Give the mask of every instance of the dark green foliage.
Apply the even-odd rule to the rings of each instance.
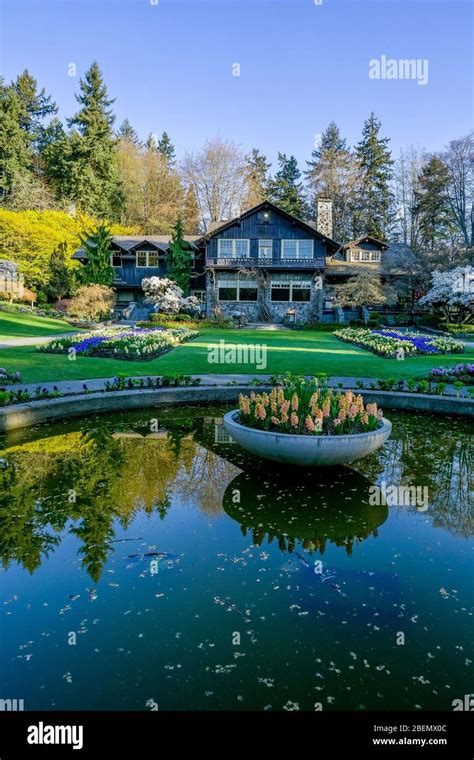
[[[157,148],[158,153],[164,157],[170,167],[174,163],[175,159],[175,152],[174,147],[167,133],[164,131],[162,134],[161,139],[158,141]]]
[[[113,267],[110,264],[110,254],[112,239],[109,229],[105,224],[101,224],[94,231],[87,233],[81,234],[81,244],[86,253],[88,259],[86,265],[79,270],[79,276],[81,284],[87,285],[94,284],[109,286],[113,283],[114,273]]]
[[[127,118],[122,123],[120,127],[117,132],[117,137],[122,140],[127,140],[134,144],[134,145],[139,146],[140,144],[139,138],[137,132],[131,124]]]
[[[67,267],[66,262],[68,256],[67,243],[63,242],[58,245],[51,255],[49,265],[49,281],[45,289],[46,293],[51,300],[59,300],[70,294],[73,283],[73,277],[69,268]]]
[[[185,296],[189,295],[191,272],[191,252],[188,245],[184,239],[183,219],[179,216],[173,229],[167,262],[168,277],[172,280],[182,289]]]
[[[380,137],[381,123],[373,112],[364,124],[361,141],[356,147],[356,157],[360,166],[361,176],[358,197],[355,204],[354,217],[354,237],[367,234],[382,240],[386,239],[393,223],[393,195],[390,185],[393,176],[391,152],[388,147],[389,138]]]
[[[416,195],[414,214],[418,215],[422,244],[432,250],[439,242],[444,243],[455,234],[455,220],[449,200],[448,192],[449,184],[449,171],[443,161],[434,154],[425,165],[419,177],[419,190]]]
[[[28,172],[32,163],[31,136],[20,126],[24,113],[20,98],[14,89],[5,85],[0,79],[0,195],[5,195],[9,193],[13,185],[15,175],[19,173]]]
[[[109,98],[98,64],[94,62],[80,81],[80,94],[75,96],[81,108],[68,122],[73,131],[62,145],[63,155],[63,192],[86,212],[99,217],[115,217],[120,206],[121,196],[114,135],[112,129],[115,119],[111,107],[114,101]]]
[[[300,180],[301,176],[301,172],[294,156],[287,157],[286,154],[278,153],[278,160],[279,168],[274,177],[269,183],[268,194],[268,198],[279,207],[285,211],[301,219],[305,218],[307,209],[303,191],[303,184]]]

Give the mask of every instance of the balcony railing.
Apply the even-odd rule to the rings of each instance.
[[[278,268],[303,269],[320,268],[324,267],[324,260],[321,258],[278,258],[262,257],[256,258],[248,257],[244,258],[230,257],[229,258],[207,256],[207,264],[218,267],[231,268],[269,268],[273,269]]]

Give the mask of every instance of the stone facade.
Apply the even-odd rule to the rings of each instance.
[[[290,275],[281,273],[267,274],[268,281],[265,301],[272,321],[280,323],[287,319],[297,322],[305,322],[312,319],[321,319],[323,306],[323,275]],[[253,302],[231,301],[218,301],[218,287],[219,277],[225,277],[226,281],[239,281],[237,273],[216,274],[216,285],[214,285],[212,276],[208,273],[206,287],[206,314],[208,318],[215,317],[217,307],[221,317],[231,317],[238,314],[244,315],[246,322],[253,322],[264,321],[262,308],[264,300],[264,293],[262,285],[257,281],[257,301]],[[271,282],[286,281],[291,278],[310,283],[310,300],[306,302],[285,301],[277,302],[271,300]],[[240,277],[240,283],[246,283],[250,282],[245,278]],[[255,279],[250,281],[256,283]]]

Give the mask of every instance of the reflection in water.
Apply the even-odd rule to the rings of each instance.
[[[187,408],[98,417],[18,431],[0,440],[0,561],[4,567],[0,621],[2,641],[1,694],[25,696],[25,709],[147,709],[152,698],[163,710],[313,709],[316,700],[326,709],[452,709],[452,699],[469,692],[471,680],[470,631],[473,607],[471,550],[466,536],[472,535],[472,449],[469,424],[455,419],[390,414],[395,433],[382,450],[350,467],[295,474],[249,456],[227,437],[221,425],[223,408]],[[371,506],[369,488],[382,483],[428,488],[428,510],[421,513],[414,507]],[[66,646],[66,633],[78,631],[78,646]],[[407,635],[407,646],[395,646],[399,631]],[[243,638],[239,646],[230,645],[237,630]]]
[[[340,547],[345,547],[347,554],[351,556],[353,544],[378,535],[378,527],[384,523],[388,515],[388,506],[371,506],[368,502],[370,482],[360,474],[345,467],[333,468],[329,471],[298,474],[296,479],[267,466],[263,480],[248,472],[241,473],[228,485],[224,495],[223,505],[227,514],[241,524],[241,529],[244,536],[251,530],[254,545],[261,546],[266,539],[270,543],[275,539],[281,551],[293,552],[298,543],[308,552],[318,551],[323,555],[328,541]]]
[[[142,413],[55,425],[10,435],[0,450],[0,558],[4,569],[15,561],[33,573],[58,545],[67,532],[79,540],[82,565],[95,581],[100,578],[109,554],[113,552],[116,527],[127,528],[139,512],[165,520],[173,500],[196,506],[207,515],[222,515],[222,509],[242,526],[243,531],[251,530],[256,545],[274,538],[283,551],[291,551],[298,540],[305,550],[324,552],[328,541],[351,552],[354,543],[375,535],[387,516],[387,508],[368,505],[369,485],[382,482],[428,487],[429,505],[426,515],[434,526],[444,528],[456,535],[469,536],[474,532],[472,512],[473,455],[468,423],[457,420],[391,414],[395,432],[382,450],[348,468],[285,476],[269,464],[250,457],[230,440],[222,427],[222,409],[214,413],[192,408],[160,412],[159,431],[150,433],[150,420]]]

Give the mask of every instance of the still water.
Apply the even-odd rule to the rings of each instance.
[[[0,439],[0,644],[0,699],[23,699],[25,709],[156,710],[341,710],[452,709],[452,702],[473,691],[473,450],[470,423],[458,419],[390,413],[394,434],[381,451],[352,466],[309,472],[285,469],[248,456],[226,437],[222,424],[223,407],[194,407],[95,417],[20,431]],[[374,504],[374,485],[415,486],[428,498],[409,504]]]

